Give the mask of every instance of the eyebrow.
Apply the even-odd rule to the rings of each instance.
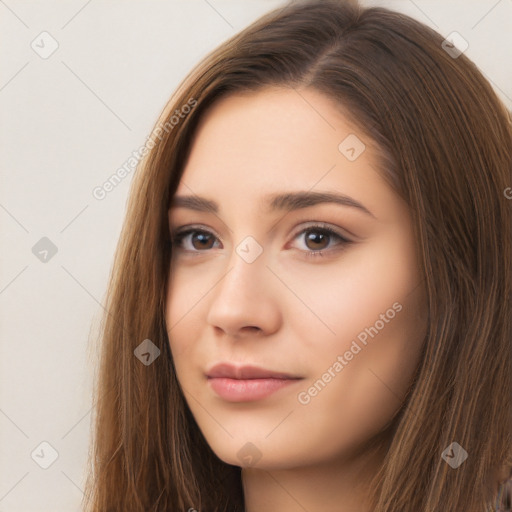
[[[298,192],[279,193],[267,196],[266,201],[269,213],[276,210],[287,211],[291,211],[309,207],[323,203],[332,203],[354,208],[376,219],[374,214],[368,210],[365,206],[356,200],[349,196],[341,194],[329,192],[322,192],[300,191]],[[218,213],[219,207],[218,202],[194,195],[187,195],[183,196],[176,196],[172,199],[170,208],[182,207],[198,211]]]

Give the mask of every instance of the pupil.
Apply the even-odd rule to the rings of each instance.
[[[325,241],[326,236],[327,235],[322,233],[316,232],[310,232],[310,233],[307,237],[308,241],[311,241],[315,243],[319,243],[321,244],[323,238]]]
[[[195,237],[194,238],[200,242],[200,245],[204,247],[208,242],[208,236],[210,235],[203,233],[197,233]],[[205,241],[206,243],[206,244],[204,243]]]

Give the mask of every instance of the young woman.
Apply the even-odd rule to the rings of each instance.
[[[405,15],[382,8],[363,8],[351,1],[293,2],[264,16],[207,56],[180,85],[155,126],[132,184],[127,216],[114,262],[103,325],[94,438],[85,504],[88,511],[237,511],[479,512],[510,509],[508,484],[512,462],[512,118],[475,65],[437,33]]]

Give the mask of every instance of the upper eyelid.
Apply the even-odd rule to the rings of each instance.
[[[210,233],[220,240],[222,239],[216,232],[216,231],[209,227],[205,227],[200,225],[191,224],[187,225],[180,226],[174,229],[171,229],[171,237],[175,237],[192,231],[202,231]]]
[[[320,230],[330,231],[337,236],[343,241],[347,243],[354,241],[350,235],[347,236],[344,232],[346,231],[339,227],[331,225],[330,223],[319,221],[308,221],[301,223],[301,227],[294,231],[292,238],[294,239],[308,229],[317,228]],[[222,241],[222,239],[213,228],[195,224],[191,224],[187,225],[183,225],[171,230],[171,236],[174,237],[185,234],[190,234],[190,232],[199,231],[207,232],[213,234],[218,240]]]

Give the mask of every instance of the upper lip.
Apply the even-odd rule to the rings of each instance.
[[[277,372],[260,367],[251,365],[238,366],[228,363],[221,363],[213,366],[206,374],[208,378],[217,378],[222,377],[242,380],[243,379],[273,378],[280,379],[299,379],[300,377],[282,372]]]

